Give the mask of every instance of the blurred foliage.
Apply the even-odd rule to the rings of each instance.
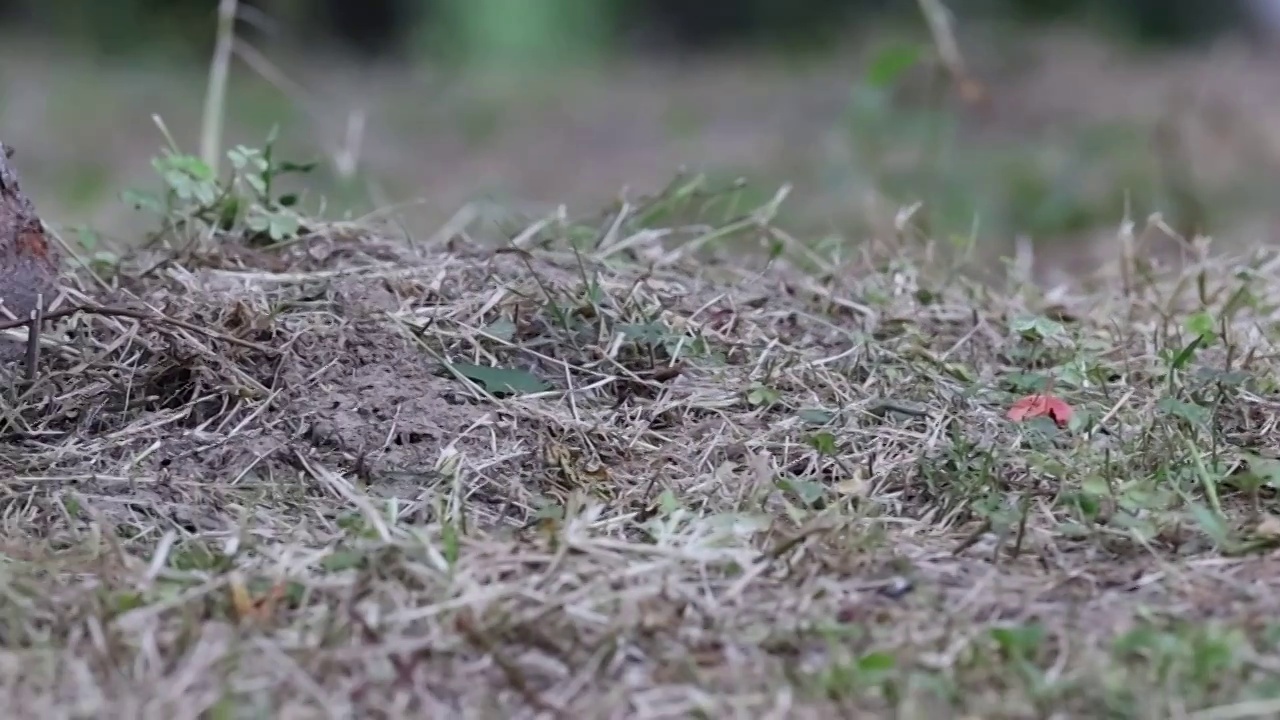
[[[832,185],[854,191],[870,188],[902,204],[924,203],[918,219],[942,236],[1026,233],[1036,237],[1081,233],[1098,224],[1115,224],[1129,201],[1137,215],[1160,207],[1177,217],[1184,201],[1155,168],[1141,130],[1122,127],[1084,128],[1067,142],[975,147],[965,142],[955,113],[943,102],[902,103],[895,86],[922,53],[900,47],[887,49],[854,84],[840,134],[848,151],[824,169]],[[244,3],[272,18],[290,41],[311,49],[342,46],[369,55],[430,56],[468,65],[532,66],[589,60],[629,43],[669,50],[697,51],[742,44],[814,50],[837,38],[844,27],[897,16],[919,23],[915,0],[390,0],[253,0]],[[27,28],[74,41],[102,54],[153,53],[167,62],[185,59],[204,64],[212,47],[217,0],[98,0],[92,3],[67,0],[0,0],[0,16],[10,29]],[[1242,0],[1213,3],[1206,0],[944,0],[966,20],[995,16],[1021,23],[1085,18],[1139,40],[1181,41],[1204,36],[1242,21]],[[500,103],[474,100],[456,110],[468,144],[481,145],[518,117]],[[697,119],[672,108],[666,119],[671,133],[698,136]],[[67,190],[72,196],[88,195],[91,177],[76,170],[81,185]],[[251,41],[264,32],[250,22],[241,26]],[[287,110],[265,104],[272,121]],[[240,115],[264,103],[238,103]],[[415,113],[409,123],[418,128],[422,118]]]
[[[538,65],[586,58],[603,51],[613,30],[609,25],[614,14],[611,10],[614,0],[587,2],[580,0],[541,0],[535,3],[528,0],[440,0],[425,32],[428,47],[471,65],[483,64]]]
[[[920,204],[912,219],[926,234],[965,245],[979,237],[1026,235],[1034,240],[1084,236],[1098,228],[1115,226],[1128,212],[1139,218],[1160,210],[1177,230],[1187,235],[1204,230],[1237,207],[1229,192],[1202,187],[1160,171],[1148,128],[1121,122],[1078,124],[1072,132],[1031,142],[972,142],[961,129],[960,117],[943,92],[912,102],[902,102],[898,91],[927,49],[911,44],[886,44],[876,51],[862,76],[854,80],[843,122],[847,154],[833,157],[826,177],[852,197],[868,192],[889,199],[897,208]]]
[[[0,0],[0,17],[6,18],[6,24],[79,44],[88,52],[116,55],[141,50],[161,55],[196,57],[207,57],[214,33],[214,3],[204,2],[160,0],[103,0],[92,2],[75,2],[71,0],[49,0],[45,2],[29,2],[25,0]]]
[[[474,62],[506,61],[518,63],[581,58],[634,39],[664,47],[699,50],[739,43],[784,45],[792,49],[823,45],[847,25],[862,23],[888,12],[916,13],[912,0],[540,0],[253,0],[246,2],[300,43],[341,45],[371,55],[426,52]],[[0,0],[0,15],[6,22],[84,43],[85,47],[105,53],[155,52],[170,56],[205,57],[211,43],[217,0]],[[1124,0],[968,0],[952,5],[967,16],[991,14],[1023,20],[1093,19],[1138,39],[1185,41],[1245,22],[1246,0]],[[256,32],[249,23],[243,29],[251,35]]]
[[[1014,19],[1039,21],[1067,19],[1089,21],[1123,36],[1145,43],[1184,43],[1206,39],[1221,31],[1249,24],[1248,0],[1231,0],[1216,2],[1208,0],[1050,0],[994,0],[993,4],[997,9],[1007,10]]]

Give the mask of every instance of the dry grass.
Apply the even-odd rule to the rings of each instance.
[[[1180,274],[1147,276],[1134,262],[1099,291],[1046,298],[1032,287],[977,287],[904,245],[872,246],[844,260],[820,259],[769,225],[769,209],[722,226],[644,224],[656,203],[612,213],[595,226],[555,219],[484,237],[466,223],[423,243],[370,224],[317,225],[281,250],[252,249],[228,236],[166,256],[142,255],[120,266],[104,302],[163,313],[170,321],[82,313],[52,334],[41,383],[4,404],[0,696],[12,717],[787,717],[1248,717],[1277,712],[1277,586],[1275,468],[1251,454],[1274,454],[1277,276],[1275,256],[1193,262]],[[1049,380],[1078,413],[1068,429],[1005,420],[1010,401]],[[782,249],[768,265],[713,251],[721,234]],[[497,379],[462,363],[510,370]],[[547,389],[500,390],[536,379]]]

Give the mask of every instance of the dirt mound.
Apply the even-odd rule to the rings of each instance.
[[[830,717],[850,712],[1020,717],[1054,708],[1141,716],[1147,707],[1203,707],[1262,694],[1275,678],[1255,659],[1275,642],[1272,543],[1272,384],[1265,345],[1277,263],[1266,258],[1190,268],[1187,279],[1143,280],[1135,267],[1095,296],[1043,298],[1031,287],[999,292],[920,265],[898,249],[802,273],[783,259],[755,268],[656,245],[687,230],[611,232],[575,251],[548,226],[501,245],[448,239],[424,246],[341,224],[271,254],[228,244],[171,262],[141,257],[96,298],[115,310],[77,313],[51,334],[41,381],[6,403],[0,538],[7,581],[0,598],[0,698],[16,716],[547,717]],[[1011,402],[1048,385],[1075,409],[1069,425],[1007,420]],[[740,225],[782,243],[783,256],[822,262],[767,226]]]

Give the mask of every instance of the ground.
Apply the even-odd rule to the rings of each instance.
[[[298,239],[272,245],[240,224],[199,225],[197,212],[176,213],[182,232],[123,262],[76,274],[64,307],[92,301],[123,310],[53,313],[38,381],[8,391],[0,458],[7,480],[0,529],[6,583],[0,597],[0,699],[16,717],[849,717],[1263,717],[1278,712],[1276,514],[1276,255],[1192,259],[1175,270],[1150,267],[1138,250],[1144,228],[1119,238],[1125,260],[1091,289],[1048,295],[1029,282],[981,285],[932,252],[904,214],[901,239],[823,255],[778,226],[772,204],[710,222],[711,193],[678,189],[590,217],[500,225],[463,222],[428,239],[407,237],[388,221],[304,222]],[[1009,416],[1022,397],[1039,392],[1069,404],[1070,418]]]
[[[358,188],[371,214],[293,213],[248,181],[264,158],[238,149],[235,184],[202,178],[188,158],[158,158],[157,113],[182,147],[194,146],[200,74],[88,63],[6,41],[2,122],[37,205],[70,254],[66,296],[50,315],[35,383],[8,377],[0,392],[0,565],[0,703],[16,717],[1031,717],[1242,718],[1280,715],[1275,547],[1280,541],[1276,326],[1280,259],[1266,246],[1274,216],[1273,59],[1229,45],[1199,54],[1136,56],[1067,33],[970,55],[994,95],[986,111],[921,109],[919,75],[879,115],[850,96],[866,57],[796,69],[734,58],[677,68],[643,65],[517,87],[386,73],[364,77],[332,64],[287,69],[330,94],[310,105],[240,76],[228,108],[229,146],[257,143],[283,115],[286,150],[331,147],[352,105],[371,113],[362,160],[382,177]],[[1013,228],[1035,228],[1033,253],[994,273],[995,259],[1014,247]],[[124,187],[163,189],[142,214],[111,197]],[[1222,229],[1217,248],[1174,235],[1199,219]],[[464,203],[493,181],[523,202]],[[291,186],[352,198],[331,176]]]

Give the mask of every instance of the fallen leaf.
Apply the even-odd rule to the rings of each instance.
[[[859,476],[855,476],[838,482],[833,486],[836,493],[843,496],[856,497],[863,497],[866,493],[867,485],[865,479]]]
[[[249,619],[259,621],[265,621],[271,617],[278,602],[284,594],[286,587],[284,581],[278,581],[260,598],[253,598],[243,580],[238,574],[234,574],[229,581],[232,604],[237,616],[241,620]]]
[[[1019,399],[1010,408],[1007,413],[1008,419],[1018,422],[1028,419],[1040,417],[1049,417],[1060,427],[1066,427],[1074,411],[1069,404],[1056,396],[1044,394],[1034,394]]]

